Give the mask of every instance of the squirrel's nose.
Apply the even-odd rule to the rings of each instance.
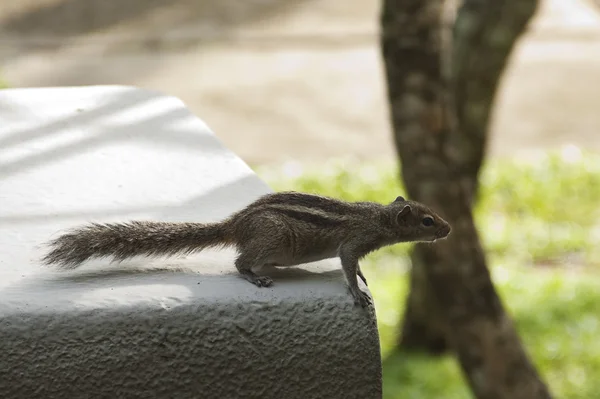
[[[447,237],[450,233],[451,231],[451,227],[448,225],[446,225],[438,230],[437,234],[438,238],[442,238]]]

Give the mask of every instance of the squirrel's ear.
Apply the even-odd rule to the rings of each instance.
[[[402,210],[399,211],[396,217],[396,219],[398,223],[402,223],[402,221],[406,219],[406,217],[410,214],[412,210],[410,205],[405,205]]]
[[[395,200],[394,202],[404,202],[406,201],[404,197],[400,196],[398,196]]]

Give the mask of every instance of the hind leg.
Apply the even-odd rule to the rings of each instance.
[[[238,248],[239,254],[235,262],[236,267],[240,274],[248,281],[259,287],[266,287],[271,286],[273,282],[271,278],[267,276],[259,276],[252,271],[265,266],[275,266],[283,264],[287,258],[290,250],[290,240],[289,229],[285,223],[278,219],[266,214],[257,217],[249,221],[245,227],[244,237],[238,240],[245,243]]]
[[[240,274],[248,281],[253,284],[259,287],[266,287],[271,286],[273,282],[271,278],[267,276],[259,276],[251,270],[256,267],[260,267],[265,265],[269,262],[265,262],[260,256],[258,257],[250,252],[246,250],[247,251],[242,251],[236,260],[235,265]]]
[[[245,269],[238,269],[238,270],[243,277],[248,281],[259,287],[267,287],[272,286],[273,282],[271,278],[267,276],[260,276],[256,275],[253,271]]]
[[[282,249],[285,245],[285,238],[281,240],[272,240],[268,243],[263,240],[257,240],[247,243],[239,249],[239,254],[235,262],[236,267],[240,274],[248,281],[260,287],[269,287],[273,282],[271,278],[267,276],[258,276],[253,270],[269,266],[276,266],[281,264],[282,256]]]

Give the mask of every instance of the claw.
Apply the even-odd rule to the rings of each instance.
[[[256,278],[254,282],[258,287],[268,287],[272,285],[273,283],[272,279],[266,276],[265,276],[256,277]]]
[[[364,308],[369,307],[372,303],[372,298],[365,292],[364,292],[358,288],[354,289],[351,289],[352,297],[353,295],[355,305],[359,305]]]

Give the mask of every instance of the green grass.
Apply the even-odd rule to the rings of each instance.
[[[599,339],[600,317],[598,310],[600,303],[600,278],[594,275],[568,274],[560,270],[544,271],[520,270],[514,267],[494,266],[493,270],[495,284],[513,318],[523,341],[538,370],[549,384],[556,398],[587,399],[600,397],[600,344]],[[371,284],[376,303],[384,364],[384,398],[469,398],[469,391],[464,382],[458,366],[453,358],[445,357],[441,359],[399,354],[393,350],[404,297],[406,290],[406,277],[400,273],[377,273]]]
[[[600,234],[600,155],[582,154],[572,149],[566,152],[548,154],[532,160],[501,160],[489,162],[482,173],[480,198],[476,210],[476,220],[488,257],[496,287],[513,319],[528,351],[556,398],[581,399],[600,398],[600,275],[598,267]],[[375,298],[384,364],[384,398],[424,399],[429,398],[450,399],[471,397],[453,357],[437,358],[400,354],[394,351],[398,324],[401,319],[407,287],[408,245],[399,245],[376,252],[365,259],[364,268]],[[371,200],[387,202],[404,193],[398,178],[395,165],[373,164],[337,160],[311,169],[289,164],[280,169],[260,168],[256,171],[276,190],[296,190],[323,194],[350,200]]]

